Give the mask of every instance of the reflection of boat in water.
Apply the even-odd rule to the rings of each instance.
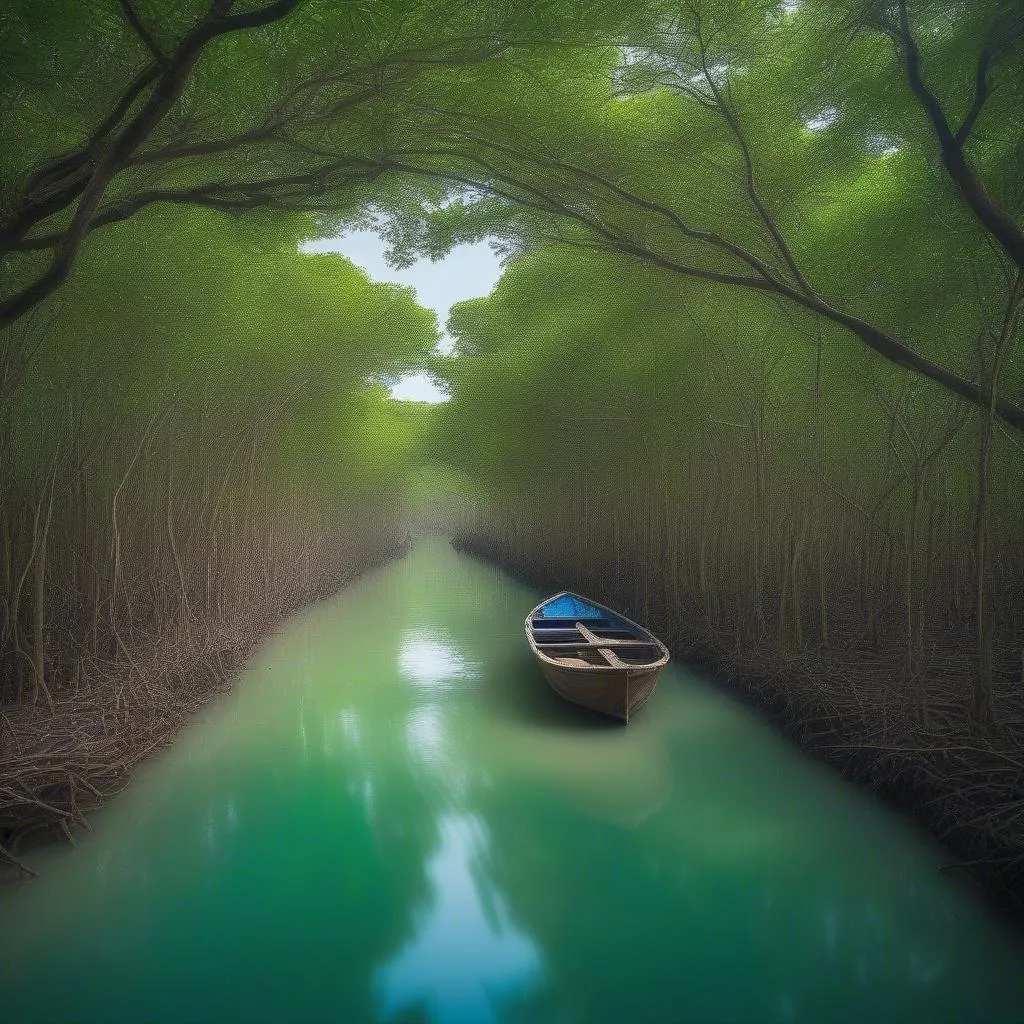
[[[649,698],[669,657],[668,649],[645,628],[606,607],[572,593],[563,592],[543,602],[532,610],[525,623],[528,642],[547,680],[554,690],[568,700],[626,722]]]

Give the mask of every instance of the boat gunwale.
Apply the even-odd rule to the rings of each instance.
[[[533,653],[538,659],[562,671],[587,674],[604,673],[646,673],[664,667],[671,658],[667,646],[647,628],[619,612],[592,599],[571,591],[562,591],[544,599],[528,613],[524,624],[528,642]],[[575,598],[603,611],[636,628],[650,640],[650,645],[661,651],[661,657],[653,661],[619,666],[607,665],[589,665],[585,666],[567,665],[547,655],[537,644],[531,621],[539,609],[563,596]],[[579,644],[580,647],[588,646],[596,649],[601,645],[593,644]]]

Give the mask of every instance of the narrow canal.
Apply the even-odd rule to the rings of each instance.
[[[368,575],[337,597],[296,617],[259,649],[233,694],[208,709],[171,748],[147,763],[127,792],[94,817],[95,830],[74,851],[52,847],[31,858],[42,879],[0,893],[0,1017],[6,1022],[336,1021],[459,1024],[502,1022],[757,1024],[761,1022],[991,1022],[1024,1020],[1024,947],[938,869],[948,856],[878,804],[799,755],[757,719],[683,667],[670,666],[650,703],[628,728],[605,724],[559,701],[548,689],[526,650],[521,621],[538,596],[495,570],[428,538],[406,558]]]

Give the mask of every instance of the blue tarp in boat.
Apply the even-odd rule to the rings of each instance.
[[[608,612],[596,607],[577,597],[570,595],[560,595],[543,605],[537,614],[545,618],[565,618],[583,621],[604,619],[609,618]]]

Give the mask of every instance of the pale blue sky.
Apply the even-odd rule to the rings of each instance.
[[[337,238],[321,239],[304,244],[302,250],[308,252],[338,252],[365,269],[373,279],[413,286],[420,304],[437,312],[440,326],[443,332],[451,306],[466,299],[490,294],[501,275],[502,269],[497,258],[486,243],[458,246],[445,258],[437,262],[423,259],[406,269],[396,269],[388,265],[384,257],[386,245],[375,232],[362,229]],[[392,390],[393,397],[401,399],[435,402],[446,400],[444,393],[424,374],[405,376]],[[443,338],[440,348],[444,352],[448,338]]]

